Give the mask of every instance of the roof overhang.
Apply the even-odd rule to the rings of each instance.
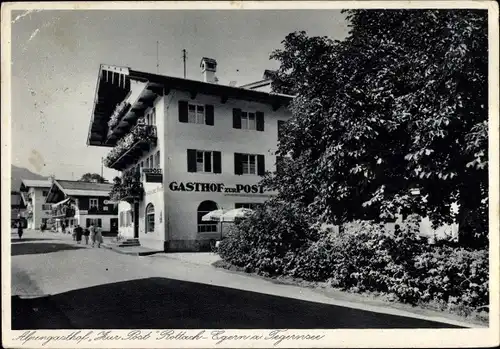
[[[138,118],[144,115],[144,111],[153,104],[158,96],[169,94],[171,90],[179,90],[189,92],[191,98],[195,98],[198,93],[219,97],[222,103],[226,103],[228,99],[235,99],[271,105],[274,111],[283,106],[288,106],[294,96],[264,92],[238,87],[222,85],[200,81],[148,73],[132,70],[128,68],[101,65],[98,77],[95,98],[88,135],[87,145],[113,147],[122,135],[128,132]],[[120,121],[109,131],[108,122],[120,103],[125,102],[131,90],[131,80],[145,83],[145,87],[136,101],[130,101],[130,107],[119,117]]]
[[[45,203],[50,204],[52,204],[57,203],[61,193],[62,193],[64,197],[66,197],[66,193],[65,195],[63,188],[57,183],[57,180],[55,180],[50,188],[45,200]]]
[[[130,91],[130,84],[129,69],[125,67],[119,67],[107,65],[101,65],[99,70],[93,108],[88,134],[87,145],[100,146],[104,144],[108,131],[108,122],[117,105],[124,100]]]

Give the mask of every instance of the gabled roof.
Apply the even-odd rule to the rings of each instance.
[[[66,196],[81,196],[104,197],[108,197],[113,185],[109,183],[99,183],[79,181],[63,180],[54,180],[54,183],[49,192],[46,199],[46,203],[53,203],[57,196],[58,191],[62,192]]]
[[[24,185],[25,188],[35,187],[33,188],[47,188],[51,187],[52,184],[51,184],[50,180],[34,180],[22,179],[21,189]]]

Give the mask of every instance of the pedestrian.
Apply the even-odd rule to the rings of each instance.
[[[17,226],[17,230],[19,238],[20,239],[22,239],[23,231],[23,223],[21,219],[18,222]]]
[[[72,232],[72,235],[73,241],[76,241],[77,233],[78,230],[76,229],[78,228],[82,229],[83,228],[79,227],[78,223],[74,228]]]
[[[91,223],[90,228],[89,226],[88,230],[89,228],[90,238],[92,242],[92,247],[94,247],[96,241],[95,238],[95,227],[93,223]]]
[[[62,234],[65,234],[65,231],[66,227],[64,223],[61,223],[61,226]]]
[[[76,241],[77,241],[77,244],[80,244],[82,240],[83,231],[82,230],[82,226],[81,228],[78,224],[74,229]]]
[[[96,227],[95,230],[95,240],[97,243],[97,247],[100,248],[100,246],[103,242],[102,232],[102,228],[100,227]]]
[[[90,234],[89,229],[86,228],[83,232],[83,233],[85,240],[85,244],[88,245],[89,243],[89,236]]]

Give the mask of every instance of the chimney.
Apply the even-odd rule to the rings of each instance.
[[[217,79],[215,75],[217,63],[216,60],[209,58],[203,57],[200,64],[201,71],[203,75],[203,81],[205,82],[212,83],[216,83]]]

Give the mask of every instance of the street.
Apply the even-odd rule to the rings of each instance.
[[[76,245],[69,236],[59,236],[51,233],[27,232],[23,241],[18,241],[16,236],[12,235],[12,329],[154,329],[239,328],[243,329],[274,328],[449,328],[458,326],[411,317],[377,312],[336,305],[327,297],[304,288],[275,284],[268,281],[215,268],[209,265],[190,263],[161,256],[138,257],[120,254],[104,248],[92,248]]]

